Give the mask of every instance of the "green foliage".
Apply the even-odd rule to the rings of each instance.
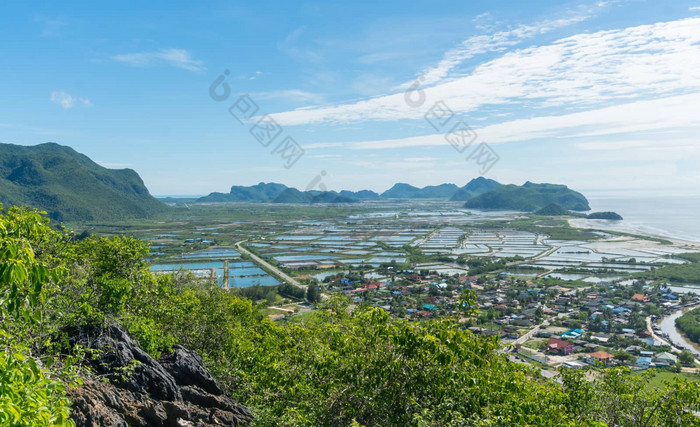
[[[7,351],[0,355],[0,425],[49,426],[71,426],[75,424],[69,419],[70,403],[65,394],[65,386],[63,381],[53,378],[47,370],[39,368],[35,359],[26,356],[21,353],[13,353]]]
[[[277,287],[267,286],[255,285],[250,287],[238,288],[234,288],[232,291],[246,298],[250,299],[254,301],[263,301],[274,302],[277,298],[278,292]]]
[[[40,341],[41,333],[47,331],[42,324],[44,320],[43,313],[47,292],[51,287],[49,281],[57,278],[57,274],[50,274],[48,265],[38,257],[44,255],[45,260],[54,260],[51,256],[42,252],[49,250],[51,237],[57,237],[56,241],[65,241],[47,226],[47,222],[36,211],[12,208],[6,213],[1,213],[2,208],[0,204],[0,319],[0,350],[0,425],[49,425],[54,426],[73,425],[68,418],[69,402],[65,395],[64,383],[53,374],[64,373],[57,369],[54,373],[39,367],[34,352],[38,346],[47,342]]]
[[[285,296],[292,298],[298,299],[302,299],[305,297],[305,293],[304,289],[290,284],[285,282],[277,288],[280,295]]]
[[[83,240],[72,242],[65,250],[63,256],[70,273],[67,277],[55,302],[59,311],[73,323],[98,323],[108,318],[118,318],[123,315],[129,304],[138,303],[139,291],[148,287],[154,280],[144,259],[148,254],[148,248],[140,241],[130,237],[115,237],[111,238],[89,237]]]
[[[640,273],[639,276],[651,279],[660,280],[664,280],[683,283],[700,283],[700,253],[690,253],[677,256],[690,262],[683,264],[671,264],[655,269],[650,272]]]
[[[678,357],[678,361],[682,364],[687,366],[691,366],[695,364],[695,359],[692,353],[688,350],[684,349],[685,350],[682,350]]]
[[[320,300],[320,294],[318,289],[316,285],[314,284],[310,284],[307,288],[306,294],[306,298],[308,302],[313,303],[319,302]]]
[[[700,387],[697,383],[689,382],[678,379],[662,388],[650,388],[651,379],[655,374],[654,370],[649,370],[640,375],[631,375],[629,370],[625,368],[605,370],[596,381],[587,381],[585,372],[567,369],[562,370],[562,379],[566,394],[566,406],[577,425],[654,426],[696,426],[699,418],[691,412],[700,409]]]
[[[550,238],[558,240],[582,240],[586,241],[598,239],[600,236],[592,232],[592,230],[571,227],[566,220],[553,218],[531,217],[523,220],[520,219],[502,223],[496,222],[487,223],[487,227],[497,228],[506,226],[514,229],[548,235]]]
[[[463,262],[469,266],[469,275],[479,275],[504,269],[507,265],[508,262],[521,261],[524,259],[518,255],[514,257],[500,258],[497,259],[484,257],[478,257],[472,258]],[[458,263],[463,263],[458,260]]]
[[[685,313],[681,316],[676,319],[675,322],[676,327],[684,333],[690,340],[700,344],[700,308],[696,308]]]

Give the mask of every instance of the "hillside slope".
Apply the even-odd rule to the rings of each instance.
[[[496,181],[482,177],[474,178],[466,185],[455,192],[450,199],[452,201],[467,201],[477,196],[487,192],[501,185],[501,184]]]
[[[166,211],[168,207],[150,195],[139,175],[131,169],[114,170],[105,168],[69,147],[53,143],[47,143],[34,146],[22,146],[10,144],[0,144],[0,202],[6,206],[15,205],[27,205],[45,210],[52,219],[62,221],[98,220],[143,218]]]
[[[536,184],[528,181],[523,186],[511,185],[501,185],[466,202],[465,207],[475,209],[515,210],[529,212],[536,211],[554,203],[567,210],[582,211],[591,210],[588,201],[582,194],[570,189],[566,185],[544,184]]]
[[[282,184],[274,183],[265,183],[261,182],[253,186],[232,186],[229,193],[221,193],[215,192],[203,197],[197,199],[197,202],[207,203],[216,202],[270,202],[282,194],[288,187]]]

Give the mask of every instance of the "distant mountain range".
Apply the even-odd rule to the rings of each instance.
[[[200,203],[223,202],[251,202],[274,203],[355,203],[368,200],[393,199],[443,199],[448,200],[454,196],[458,191],[466,189],[471,193],[480,194],[482,178],[478,178],[462,188],[454,184],[444,184],[420,188],[404,183],[398,183],[388,190],[380,194],[370,190],[363,190],[355,192],[347,190],[343,190],[339,192],[331,191],[320,191],[316,190],[302,191],[276,183],[261,183],[251,186],[233,186],[229,193],[213,193],[195,200]]]
[[[355,203],[368,200],[401,199],[439,199],[455,201],[466,201],[465,207],[476,209],[512,210],[531,212],[555,204],[564,211],[584,211],[590,209],[587,199],[581,194],[563,185],[526,183],[522,186],[501,184],[493,180],[481,177],[473,179],[462,188],[450,183],[420,188],[404,183],[397,183],[381,194],[368,190],[354,192],[345,190],[339,192],[329,191],[302,191],[275,183],[262,183],[252,186],[232,186],[230,193],[212,193],[196,200],[201,203],[222,202],[303,203]]]
[[[8,144],[0,144],[0,202],[6,207],[13,205],[26,205],[45,210],[50,218],[60,221],[105,220],[143,218],[168,210],[168,206],[152,197],[138,174],[130,169],[113,170],[102,167],[86,156],[77,152],[71,148],[53,143],[47,143],[34,146],[23,146]]]
[[[71,148],[52,143],[33,146],[0,144],[0,203],[6,205],[27,205],[46,210],[54,220],[73,221],[145,218],[168,210],[168,206],[151,196],[138,174],[130,169],[114,170],[104,168]],[[465,202],[465,208],[537,212],[543,215],[565,215],[569,211],[586,211],[590,209],[587,198],[563,185],[526,183],[522,186],[502,184],[479,176],[462,187],[449,183],[420,188],[404,183],[398,183],[380,194],[370,190],[352,191],[303,191],[277,183],[261,183],[251,186],[233,186],[229,193],[215,193],[187,202],[202,203],[235,202],[309,204],[335,204],[358,203],[363,201],[392,199],[421,200],[432,199]],[[602,219],[617,219],[614,213],[595,213],[596,217]]]
[[[339,193],[332,191],[322,191],[312,190],[303,192],[295,188],[288,187],[282,184],[274,183],[261,183],[251,186],[233,186],[229,193],[220,193],[216,192],[200,198],[195,201],[199,203],[234,202],[284,203],[296,203],[300,204],[319,203],[355,203],[378,196],[376,193],[369,191],[354,192],[346,191]]]
[[[454,184],[443,184],[435,186],[428,186],[421,188],[415,187],[411,185],[403,183],[397,183],[391,188],[381,194],[381,198],[388,199],[450,199],[460,188]]]

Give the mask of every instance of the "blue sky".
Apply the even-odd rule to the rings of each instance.
[[[505,183],[560,182],[582,191],[634,192],[700,195],[700,1],[636,1],[429,1],[337,2],[129,2],[97,7],[94,2],[4,2],[0,7],[0,95],[0,142],[30,145],[51,141],[70,146],[108,167],[136,169],[153,194],[204,194],[237,186],[273,181],[304,188],[323,172],[324,188],[383,191],[397,181],[420,186],[452,181],[460,186],[481,173],[479,164],[466,157],[483,142],[500,158],[484,175]],[[274,120],[282,133],[265,147],[251,134],[251,127],[261,118]],[[460,153],[444,138],[456,123],[468,124],[473,142]],[[240,124],[228,111],[243,94],[258,107],[251,119]],[[305,151],[290,168],[278,145],[288,136]],[[210,86],[224,71],[231,96],[221,102],[210,98]],[[405,93],[418,78],[424,99],[420,105],[407,103]],[[452,119],[435,127],[437,111],[445,112],[448,107]]]

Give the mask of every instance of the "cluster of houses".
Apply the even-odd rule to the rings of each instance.
[[[582,353],[580,359],[587,364],[598,366],[615,366],[623,363],[623,361],[618,359],[612,354],[603,350],[596,350],[599,346],[600,345],[581,340],[568,340],[552,337],[546,342],[546,353],[554,355],[570,355],[576,353]],[[625,348],[625,352],[637,356],[633,361],[633,365],[639,368],[660,367],[674,366],[678,360],[677,356],[667,351],[663,351],[657,352],[645,350],[638,346],[632,346]],[[586,366],[580,362],[570,360],[564,362],[564,365],[573,368],[578,368]],[[589,353],[583,352],[595,350]]]
[[[645,319],[650,306],[667,311],[672,310],[680,304],[679,297],[666,289],[656,290],[636,283],[633,291],[628,284],[599,283],[586,288],[572,288],[561,286],[547,286],[539,280],[523,280],[501,275],[486,280],[475,276],[449,276],[426,272],[399,271],[391,273],[391,280],[352,280],[340,276],[328,280],[328,289],[345,293],[357,303],[367,303],[387,310],[398,316],[420,320],[426,318],[455,313],[462,290],[468,288],[475,292],[480,314],[475,325],[472,321],[466,326],[475,333],[499,336],[506,340],[515,340],[545,320],[560,330],[565,326],[566,332],[557,334],[541,328],[536,338],[548,339],[542,349],[547,355],[576,356],[565,360],[574,367],[581,365],[611,366],[623,363],[635,365],[640,368],[675,365],[677,359],[661,342],[655,341],[647,329]],[[619,360],[613,354],[627,353],[625,360]],[[626,348],[620,348],[621,341],[626,344]]]

